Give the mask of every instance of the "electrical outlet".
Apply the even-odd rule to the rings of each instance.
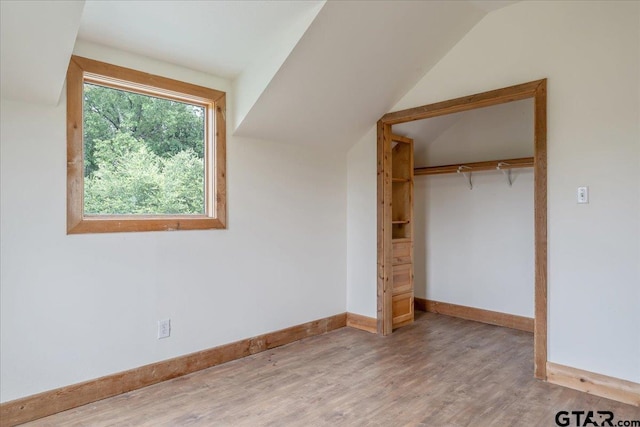
[[[577,192],[577,203],[580,204],[584,204],[589,203],[589,194],[588,187],[584,186],[586,187],[578,187]]]
[[[164,319],[166,320],[162,320],[158,321],[158,329],[157,338],[159,339],[166,338],[170,337],[171,327],[171,320],[169,319]]]

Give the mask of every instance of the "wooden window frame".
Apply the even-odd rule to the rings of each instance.
[[[67,73],[67,234],[149,231],[162,231],[208,229],[226,229],[226,96],[224,92],[138,71],[78,56],[72,56]],[[84,83],[96,83],[114,88],[202,106],[206,110],[205,131],[205,215],[84,215],[84,204],[83,102]]]
[[[546,380],[547,344],[547,276],[548,272],[547,251],[547,79],[539,80],[450,100],[385,114],[377,123],[377,332],[382,335],[389,335],[392,331],[391,278],[392,256],[391,209],[391,138],[393,125],[526,99],[534,99],[534,235],[535,245],[534,314],[534,377]]]

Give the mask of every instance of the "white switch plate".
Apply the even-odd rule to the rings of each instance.
[[[584,186],[585,187],[578,187],[577,192],[577,203],[580,204],[584,204],[589,203],[589,191],[588,187]]]
[[[165,319],[163,320],[159,320],[158,323],[158,331],[157,338],[159,339],[166,338],[170,337],[171,327],[171,323],[170,319]]]

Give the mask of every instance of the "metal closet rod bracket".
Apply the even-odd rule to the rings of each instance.
[[[472,178],[472,168],[468,166],[463,165],[459,165],[457,169],[457,173],[461,173],[468,181],[470,191],[473,187]],[[469,170],[466,173],[465,170]]]
[[[506,162],[498,162],[497,165],[496,169],[500,171],[506,176],[509,186],[512,186],[513,181],[512,180],[512,176],[510,164]],[[507,166],[507,168],[503,168],[503,166]]]

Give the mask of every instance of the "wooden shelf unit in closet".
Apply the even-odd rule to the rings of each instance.
[[[392,272],[391,276],[392,286],[392,327],[397,328],[412,323],[414,319],[414,288],[413,265],[413,192],[414,165],[413,156],[413,140],[399,135],[392,135],[392,210]]]

